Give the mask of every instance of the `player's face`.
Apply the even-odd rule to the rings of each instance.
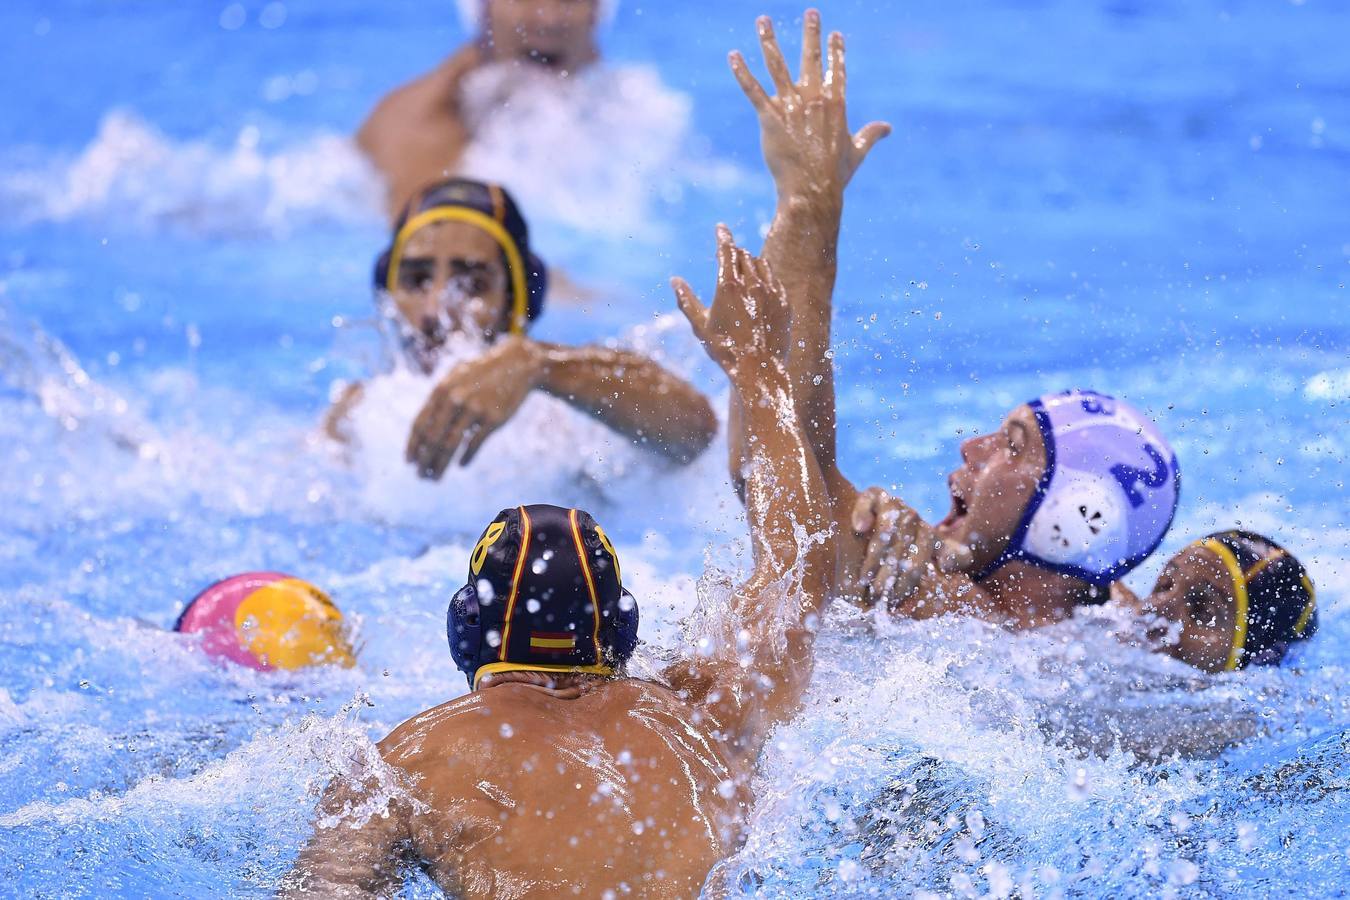
[[[1030,407],[1023,405],[1013,410],[996,431],[968,439],[961,446],[962,466],[950,474],[948,481],[952,503],[951,512],[935,527],[940,537],[957,541],[970,547],[974,558],[972,570],[984,569],[999,557],[1007,546],[1033,496],[1047,464],[1045,444]]]
[[[434,355],[451,333],[469,333],[492,341],[505,318],[508,298],[507,273],[500,248],[492,237],[483,230],[463,222],[435,222],[418,229],[407,240],[399,263],[392,298],[403,325],[413,337],[419,355],[434,363]]]
[[[1150,620],[1148,636],[1157,649],[1205,671],[1217,672],[1225,669],[1233,644],[1236,625],[1237,603],[1231,576],[1218,556],[1202,546],[1194,545],[1180,552],[1169,561],[1158,578],[1152,593],[1135,604],[1135,610]]]
[[[595,55],[595,30],[598,12],[598,0],[490,0],[487,4],[487,30],[496,56],[508,59],[521,59],[558,69],[574,70],[590,61]]]

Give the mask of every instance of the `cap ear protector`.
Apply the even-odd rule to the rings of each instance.
[[[452,596],[447,612],[447,638],[453,660],[474,688],[484,675],[503,671],[537,671],[610,675],[636,651],[640,613],[634,596],[621,586],[618,560],[606,535],[587,513],[574,509],[537,505],[504,510],[485,530],[470,558],[469,581]]]
[[[476,227],[490,235],[499,246],[508,275],[508,305],[503,318],[504,329],[513,334],[523,334],[530,323],[541,314],[548,285],[547,269],[537,255],[530,251],[525,224],[513,200],[499,186],[459,179],[453,179],[428,188],[412,206],[423,206],[418,212],[406,211],[395,230],[391,245],[381,253],[374,266],[373,281],[376,291],[394,292],[398,285],[399,269],[407,242],[420,228],[440,222],[462,222]],[[482,198],[462,196],[471,193],[485,192],[490,199],[480,204],[491,208],[491,213],[485,211],[473,200]],[[517,226],[509,229],[506,224],[509,215]]]
[[[1096,556],[1098,548],[1121,541],[1126,515],[1123,502],[1114,486],[1091,474],[1062,469],[1058,474],[1063,480],[1063,490],[1046,497],[1028,528],[1024,545],[1029,552],[1050,563],[1067,564]]]

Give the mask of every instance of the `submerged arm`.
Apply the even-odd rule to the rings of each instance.
[[[329,785],[318,807],[317,818],[330,820],[333,824],[317,825],[313,834],[298,856],[292,869],[283,880],[280,895],[285,898],[310,897],[335,898],[373,898],[387,895],[397,881],[402,846],[410,839],[407,812],[400,801],[391,801],[386,813],[370,810],[369,784],[339,777]],[[353,809],[362,809],[369,817],[359,825],[348,824]]]
[[[680,304],[702,342],[730,379],[747,426],[746,500],[754,559],[753,576],[734,593],[729,613],[705,658],[685,662],[666,673],[691,701],[704,707],[718,724],[730,751],[747,759],[756,758],[770,730],[795,712],[813,671],[812,646],[817,621],[828,599],[835,552],[826,486],[798,419],[794,388],[785,360],[790,323],[784,296],[768,265],[733,246],[729,232],[719,229],[719,289],[711,312],[703,308],[686,283],[675,284]]]

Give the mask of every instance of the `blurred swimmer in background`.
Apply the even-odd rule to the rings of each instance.
[[[1200,539],[1179,552],[1164,566],[1151,594],[1139,599],[1122,584],[1112,586],[1112,601],[1132,611],[1148,624],[1147,640],[1153,648],[1207,672],[1237,671],[1253,665],[1280,665],[1291,646],[1312,636],[1317,628],[1316,593],[1311,579],[1299,560],[1270,538],[1244,531],[1228,530]]]
[[[357,144],[383,174],[388,184],[388,209],[391,219],[405,208],[418,190],[453,173],[472,134],[463,96],[464,81],[471,73],[493,64],[520,67],[565,79],[599,59],[596,36],[597,24],[612,12],[613,0],[459,0],[465,21],[477,27],[478,36],[428,73],[388,94],[380,101],[357,133]]]
[[[504,510],[488,525],[470,558],[467,582],[449,603],[447,633],[452,656],[472,693],[410,718],[379,743],[379,753],[406,793],[384,805],[378,793],[389,777],[368,767],[331,783],[319,805],[316,830],[285,880],[287,896],[369,896],[395,890],[405,860],[420,866],[452,897],[698,896],[713,867],[739,847],[752,805],[752,773],[771,729],[795,713],[812,674],[814,630],[828,598],[835,557],[825,486],[798,421],[785,362],[790,332],[786,299],[766,263],[735,247],[729,232],[719,227],[717,292],[706,310],[683,281],[674,280],[679,304],[710,355],[726,372],[755,437],[745,488],[755,567],[749,581],[707,608],[708,633],[652,682],[628,676],[623,667],[637,645],[638,608],[623,586],[615,548],[591,516],[579,510],[537,505]]]
[[[200,635],[201,649],[212,658],[264,671],[291,670],[321,665],[355,666],[355,655],[343,616],[325,592],[308,582],[279,572],[249,572],[223,579],[206,588],[188,604],[173,627],[175,632]]]
[[[530,248],[528,226],[510,194],[498,185],[451,178],[421,191],[396,223],[389,247],[375,264],[375,291],[412,367],[431,375],[452,336],[466,337],[489,345],[481,356],[454,367],[435,388],[412,426],[405,456],[424,478],[439,479],[452,462],[468,465],[488,438],[513,417],[532,390],[541,390],[585,412],[631,440],[682,464],[691,460],[707,447],[718,427],[709,402],[697,390],[650,359],[629,351],[598,346],[568,347],[536,341],[526,333],[543,310],[548,270]],[[360,384],[350,386],[326,416],[328,435],[346,441],[343,421],[363,396]]]
[[[799,410],[831,494],[835,515],[843,532],[837,590],[866,604],[885,603],[897,614],[924,618],[952,611],[971,612],[1010,627],[1025,628],[1066,618],[1078,604],[1106,601],[1108,586],[1143,560],[1160,542],[1173,517],[1179,481],[1175,455],[1151,421],[1125,402],[1087,390],[1047,395],[1015,408],[997,431],[964,442],[961,466],[949,478],[952,512],[934,527],[922,521],[914,510],[876,487],[860,493],[838,468],[834,376],[830,348],[832,302],[844,189],[873,145],[891,129],[876,122],[851,135],[847,126],[843,38],[830,35],[828,71],[823,73],[819,14],[811,9],[804,17],[801,75],[794,83],[767,16],[758,21],[762,51],[776,94],[769,97],[737,52],[730,57],[733,73],[759,115],[763,152],[778,193],[777,211],[763,248],[792,301],[794,346],[789,358]],[[729,430],[733,479],[743,468],[744,448],[753,437],[733,402]]]

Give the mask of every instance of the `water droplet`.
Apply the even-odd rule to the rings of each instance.
[[[236,30],[244,25],[247,14],[245,7],[239,3],[231,3],[222,10],[219,20],[219,24],[222,29],[231,31]]]
[[[279,27],[285,22],[287,13],[285,5],[280,2],[269,2],[261,11],[259,15],[259,24],[266,29],[274,29]]]

